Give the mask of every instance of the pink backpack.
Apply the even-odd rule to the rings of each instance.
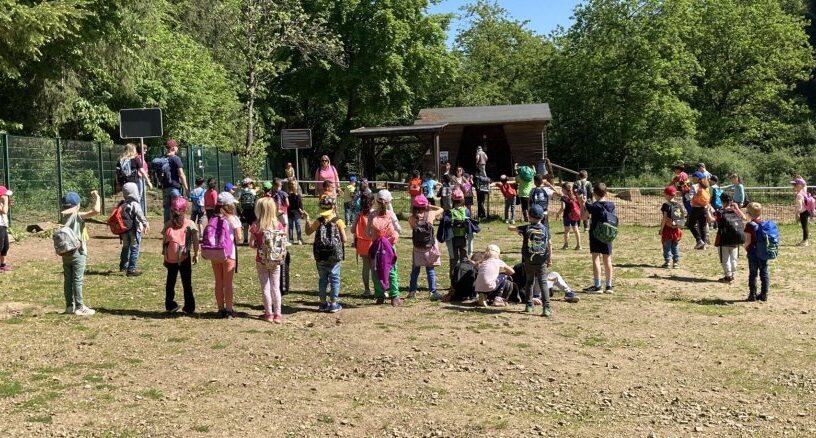
[[[229,259],[232,254],[235,247],[230,235],[232,231],[229,222],[224,218],[220,216],[216,216],[210,219],[204,230],[201,246],[202,257],[207,260],[216,261],[225,261]]]
[[[816,199],[809,192],[805,191],[804,196],[804,209],[808,212],[810,216],[816,216]]]

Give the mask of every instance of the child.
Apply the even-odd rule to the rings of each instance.
[[[576,303],[580,301],[580,299],[559,273],[554,271],[550,271],[547,276],[547,283],[551,298],[554,296],[553,291],[555,287],[564,292],[565,296],[564,300],[569,303]],[[524,267],[523,263],[518,263],[513,268],[515,272],[513,275],[514,282],[521,287],[526,283],[526,277],[524,273]],[[534,305],[542,305],[540,287],[534,287],[533,301]]]
[[[463,182],[461,185],[461,189],[463,193],[464,197],[464,204],[468,211],[468,212],[472,213],[472,207],[474,203],[473,186],[473,177],[469,174],[465,173],[463,176]]]
[[[333,184],[331,181],[325,180],[322,184],[322,192],[321,197],[332,197],[332,199],[335,195],[334,191]]]
[[[543,306],[542,316],[549,318],[552,314],[549,289],[546,281],[547,275],[547,268],[550,263],[550,241],[549,228],[543,221],[545,214],[540,204],[532,204],[528,211],[529,224],[517,227],[510,225],[509,230],[518,232],[523,237],[522,250],[522,257],[526,279],[526,283],[524,288],[527,300],[525,311],[531,314],[534,310],[533,294],[536,281],[541,291]]]
[[[440,203],[442,207],[445,211],[449,211],[452,207],[452,193],[451,178],[450,174],[447,173],[442,176],[442,184],[439,190],[438,195],[440,199]]]
[[[288,205],[287,213],[288,219],[288,237],[290,242],[297,242],[298,245],[303,245],[300,220],[303,206],[298,184],[296,180],[290,180],[288,186]],[[293,231],[296,231],[297,239],[295,241]]]
[[[8,216],[11,206],[11,198],[13,192],[0,184],[0,273],[11,271],[11,267],[6,263],[6,259],[9,249],[10,244],[9,240],[8,229],[9,223]]]
[[[372,252],[374,251],[378,240],[383,244],[390,244],[392,248],[398,243],[400,230],[397,219],[393,213],[391,205],[393,195],[387,190],[383,189],[379,192],[373,210],[369,215],[367,234],[372,241]],[[374,291],[377,298],[377,304],[383,304],[385,300],[385,290],[387,286],[392,306],[397,307],[401,305],[398,276],[398,267],[395,259],[385,265],[388,272],[378,271],[377,260],[371,260],[376,264],[372,267],[378,278],[374,282]],[[390,265],[390,270],[386,265]]]
[[[359,198],[360,211],[353,226],[354,239],[354,244],[357,254],[362,260],[362,267],[361,274],[364,287],[363,297],[369,298],[373,295],[370,288],[371,266],[371,260],[369,253],[372,241],[367,232],[368,228],[370,210],[373,200],[373,196],[370,191],[362,191]]]
[[[744,227],[743,221],[744,215],[737,204],[734,202],[728,194],[722,194],[721,199],[724,207],[715,213],[715,219],[718,226],[715,244],[719,249],[719,255],[724,273],[724,277],[717,280],[722,283],[732,284],[734,280],[739,252],[739,246],[745,242]]]
[[[231,182],[227,182],[224,187],[224,189],[222,193],[224,192],[228,193],[234,197],[236,188],[234,184]]]
[[[759,229],[764,223],[761,217],[762,211],[762,205],[755,202],[748,204],[747,211],[750,220],[746,225],[745,230],[746,238],[745,247],[749,264],[749,278],[748,282],[749,290],[747,301],[752,302],[758,300],[766,302],[769,290],[770,277],[768,260],[761,258],[757,252],[757,233]],[[760,292],[758,295],[756,284],[757,276],[759,276],[761,281],[761,287]]]
[[[407,181],[407,190],[410,197],[411,201],[417,196],[422,195],[422,181],[420,177],[420,170],[413,170],[410,177]]]
[[[94,315],[95,311],[84,304],[83,291],[84,276],[87,259],[87,248],[88,236],[85,221],[99,214],[101,209],[99,194],[93,190],[90,194],[92,206],[91,210],[84,212],[79,212],[80,202],[80,196],[74,192],[67,192],[61,199],[61,218],[60,223],[71,229],[74,239],[79,240],[79,247],[74,251],[62,254],[62,260],[64,273],[64,293],[66,304],[65,314],[74,314],[80,316],[89,316]]]
[[[192,205],[191,221],[198,227],[199,233],[205,220],[205,213],[204,196],[206,191],[203,186],[205,181],[204,178],[199,176],[200,177],[196,177],[195,184],[196,187],[189,193],[190,202]]]
[[[217,191],[217,181],[213,178],[209,178],[207,181],[207,189],[204,196],[204,206],[207,218],[207,221],[211,220],[215,215],[215,211],[217,203],[218,192]]]
[[[242,188],[238,198],[240,210],[240,219],[242,224],[243,238],[243,242],[248,242],[249,233],[249,229],[256,220],[255,211],[255,207],[257,196],[257,192],[254,186],[254,181],[249,178],[245,178],[242,182]]]
[[[584,293],[597,294],[601,293],[601,260],[603,261],[606,283],[602,293],[613,294],[613,274],[612,253],[613,249],[612,244],[603,242],[594,236],[594,231],[604,220],[608,213],[615,214],[615,204],[606,200],[607,190],[605,183],[598,183],[593,189],[593,194],[594,202],[587,201],[585,206],[586,214],[590,217],[589,240],[589,244],[593,265],[593,286],[584,289]]]
[[[121,236],[122,242],[122,248],[120,256],[120,271],[126,271],[126,277],[136,277],[141,275],[142,273],[136,270],[143,233],[149,232],[149,224],[141,208],[139,190],[137,184],[129,181],[123,185],[122,193],[124,198],[121,202],[123,219],[129,220],[132,224],[130,230]]]
[[[504,198],[504,222],[507,224],[515,224],[515,209],[517,192],[513,184],[508,181],[508,177],[505,175],[501,175],[500,180],[497,184]]]
[[[730,174],[729,178],[731,185],[722,187],[726,189],[730,188],[733,189],[732,199],[738,206],[742,208],[746,207],[748,203],[743,182],[741,177],[737,174]]]
[[[582,249],[581,244],[581,234],[579,230],[581,215],[581,202],[579,197],[573,189],[573,183],[566,182],[562,184],[561,208],[564,228],[564,244],[562,249],[569,249],[569,237],[570,233],[574,234],[576,239],[576,246],[574,249],[577,251]]]
[[[277,205],[278,219],[285,227],[288,226],[288,213],[289,205],[287,192],[283,191],[283,181],[278,178],[274,179],[273,198]]]
[[[574,183],[575,190],[578,195],[582,205],[584,205],[588,199],[592,196],[593,188],[591,183],[588,179],[588,173],[585,169],[578,172],[578,180]],[[583,219],[583,231],[587,233],[588,227],[588,221]]]
[[[168,314],[173,314],[179,311],[180,307],[175,300],[175,287],[177,278],[180,274],[184,298],[184,306],[181,310],[188,316],[195,316],[195,299],[192,289],[192,265],[197,264],[199,251],[199,233],[197,225],[185,217],[188,202],[182,197],[177,197],[171,203],[171,220],[165,223],[162,232],[163,239],[162,246],[162,253],[164,257],[164,265],[167,271],[167,276],[165,288],[165,308]]]
[[[413,252],[412,257],[412,265],[408,298],[415,298],[418,287],[418,279],[421,267],[425,266],[431,301],[441,300],[442,296],[437,292],[435,266],[441,266],[441,256],[434,232],[433,224],[444,212],[443,208],[430,205],[424,195],[417,195],[412,202],[412,215],[408,221],[412,231]]]
[[[531,166],[521,166],[517,163],[515,166],[516,170],[517,194],[519,204],[520,202],[524,222],[528,221],[528,214],[530,194],[534,186],[533,182],[535,171]]]
[[[514,270],[500,259],[500,248],[494,244],[490,244],[487,248],[482,259],[477,266],[477,276],[474,285],[477,295],[477,305],[486,308],[489,302],[492,306],[502,307],[506,305],[502,294],[509,276],[514,275]]]
[[[349,183],[346,187],[346,190],[343,191],[344,201],[344,215],[345,223],[350,224],[354,223],[353,212],[354,214],[354,201],[356,189],[357,180],[357,176],[349,176]]]
[[[796,245],[805,247],[809,246],[809,222],[811,212],[808,207],[809,199],[811,196],[807,191],[807,186],[805,180],[801,177],[798,176],[790,182],[795,193],[795,208],[796,218],[800,223],[802,230],[802,240]]]
[[[319,277],[319,302],[318,310],[333,313],[339,312],[342,308],[339,302],[341,263],[344,258],[344,248],[346,240],[345,227],[343,220],[339,219],[336,214],[336,202],[334,196],[321,196],[319,203],[320,213],[318,219],[312,222],[307,212],[303,211],[307,223],[306,228],[306,235],[316,234],[313,246],[313,252]],[[327,301],[327,289],[330,285],[331,291],[330,301]]]
[[[694,249],[701,250],[705,250],[707,243],[707,226],[709,214],[708,209],[711,198],[709,188],[709,181],[702,172],[695,172],[692,176],[693,185],[690,192],[693,194],[690,200],[691,209],[688,219],[689,223],[688,225],[697,243]]]
[[[296,177],[295,170],[291,162],[287,162],[285,168],[285,175],[287,179],[291,180],[295,178]]]
[[[673,185],[669,185],[664,190],[664,197],[666,202],[661,206],[661,220],[659,234],[662,242],[664,263],[662,268],[669,268],[671,262],[673,268],[679,268],[680,264],[680,253],[679,244],[683,236],[679,218],[683,218],[682,210],[680,212],[681,205],[673,201],[677,194],[677,190]]]
[[[723,191],[718,184],[719,180],[716,175],[712,175],[710,179],[710,192],[711,196],[710,205],[713,211],[718,211],[724,207],[721,198]]]
[[[536,174],[534,177],[534,183],[535,187],[530,191],[529,201],[531,206],[535,204],[540,206],[544,213],[544,222],[547,222],[548,214],[548,210],[550,195],[552,192],[553,187],[551,183],[545,179],[544,175]]]
[[[433,173],[428,171],[425,176],[425,179],[422,183],[422,191],[424,195],[428,201],[429,205],[436,206],[436,195],[438,184]]]
[[[281,272],[281,266],[285,261],[286,251],[285,253],[286,241],[285,237],[286,228],[278,219],[276,204],[272,198],[262,197],[255,207],[256,222],[251,225],[249,232],[250,236],[250,247],[256,248],[256,268],[261,286],[264,311],[260,318],[268,322],[282,323],[280,278]]]
[[[209,222],[204,232],[204,238],[202,244],[202,250],[207,251],[208,247],[221,249],[226,256],[222,259],[220,257],[211,259],[211,263],[215,279],[215,295],[218,308],[218,316],[223,319],[233,319],[236,315],[233,308],[234,289],[233,284],[233,278],[237,268],[237,246],[242,242],[241,223],[236,215],[235,206],[235,200],[227,191],[218,195],[215,211],[215,215]],[[220,248],[221,242],[214,242],[220,232],[227,234],[226,241],[231,248]],[[204,252],[205,258],[208,252]]]
[[[464,194],[458,189],[453,191],[452,198],[453,208],[445,213],[440,227],[442,231],[441,235],[437,237],[440,242],[444,241],[446,244],[450,261],[450,275],[453,276],[453,270],[457,262],[468,259],[471,255],[468,249],[472,244],[474,232],[478,232],[478,228],[470,217],[470,213],[464,205]]]

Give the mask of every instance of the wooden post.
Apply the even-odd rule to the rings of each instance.
[[[435,174],[437,179],[441,179],[441,174],[440,151],[440,139],[439,132],[435,132],[433,136],[433,152],[435,164],[434,163]]]

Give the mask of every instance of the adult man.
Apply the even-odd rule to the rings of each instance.
[[[170,208],[172,200],[181,195],[181,188],[186,192],[190,190],[184,173],[182,160],[177,155],[178,145],[175,139],[169,139],[166,144],[166,157],[168,161],[169,172],[162,177],[163,201],[163,214],[165,223],[171,219],[171,213]]]
[[[488,158],[487,154],[483,151],[481,146],[478,146],[476,156],[476,164],[479,171],[479,175],[486,177],[486,169],[485,169]]]

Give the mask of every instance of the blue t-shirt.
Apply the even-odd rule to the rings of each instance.
[[[168,156],[168,158],[170,169],[170,178],[172,182],[172,188],[181,189],[180,178],[180,169],[183,169],[183,163],[180,157],[174,155],[172,156]]]
[[[204,195],[206,190],[202,187],[197,187],[190,191],[189,198],[193,206],[193,211],[199,212],[204,210]]]
[[[590,227],[590,235],[601,221],[604,210],[610,213],[615,213],[615,207],[614,203],[607,201],[600,201],[592,202],[586,201],[586,211],[590,214],[591,218]]]

